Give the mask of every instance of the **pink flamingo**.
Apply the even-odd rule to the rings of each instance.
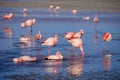
[[[39,32],[36,36],[36,40],[41,40],[42,36],[41,31],[40,33],[40,29]]]
[[[44,58],[47,60],[62,60],[63,58],[63,57],[60,51],[58,51],[57,50],[56,55],[50,55]]]
[[[42,42],[42,45],[44,45],[48,46],[48,50],[50,51],[50,47],[54,46],[58,41],[58,35],[56,34],[55,33],[54,37],[50,37],[46,39]],[[50,53],[50,52],[49,51],[49,53]]]
[[[64,39],[68,39],[72,37],[75,33],[73,32],[66,32],[64,36]]]
[[[31,36],[32,34],[32,26],[36,23],[36,19],[34,17],[33,19],[29,19],[25,21],[25,24],[30,27],[31,27]]]
[[[69,39],[68,42],[69,42],[75,47],[80,49],[82,53],[82,58],[84,58],[85,53],[83,47],[82,48],[83,45],[82,40],[79,38],[73,37]]]
[[[93,23],[98,23],[99,22],[98,15],[96,14],[93,20],[95,22]]]
[[[78,11],[75,9],[74,9],[70,12],[75,15],[75,13],[76,15]]]
[[[103,34],[102,39],[105,41],[111,41],[112,37],[111,33],[107,32]]]
[[[28,12],[28,10],[29,9],[25,8],[23,10],[23,16],[27,16]]]
[[[2,17],[6,20],[9,20],[13,18],[14,14],[13,16],[13,13],[8,13],[10,14],[6,14]]]
[[[14,58],[13,57],[13,62],[17,63],[26,62],[32,61],[36,61],[38,59],[36,57],[24,56],[20,56],[22,57]]]

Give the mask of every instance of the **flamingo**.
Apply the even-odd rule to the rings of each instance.
[[[23,16],[27,16],[28,10],[29,9],[25,8],[23,10]]]
[[[75,13],[76,15],[78,11],[75,9],[74,9],[70,12],[75,15]]]
[[[54,37],[50,37],[46,39],[42,42],[42,45],[44,45],[48,46],[48,50],[50,51],[50,47],[54,46],[58,41],[58,35],[56,34],[55,33]]]
[[[34,17],[33,19],[29,19],[25,21],[25,24],[30,27],[31,27],[31,36],[32,34],[32,26],[36,23],[36,19]]]
[[[13,16],[13,13],[8,13],[10,14],[6,14],[2,17],[6,20],[9,20],[13,18],[14,14]]]
[[[84,30],[82,28],[80,31],[75,33],[72,37],[74,37],[81,38],[84,33]]]
[[[67,41],[70,42],[72,45],[73,46],[80,49],[82,54],[82,58],[84,58],[85,53],[83,47],[82,39],[74,37],[71,38]]]
[[[19,41],[23,43],[27,44],[29,39],[27,36],[24,36],[20,38]]]
[[[59,15],[60,6],[56,6],[54,9],[54,12],[57,14],[55,15]]]
[[[49,13],[52,15],[54,7],[53,5],[50,5],[48,9]]]
[[[111,33],[107,32],[103,34],[102,39],[105,41],[111,41],[112,37]]]
[[[36,40],[41,40],[42,36],[41,31],[40,33],[40,29],[39,32],[36,36]]]
[[[88,16],[83,16],[82,19],[85,20],[90,20],[90,17]]]
[[[66,32],[64,36],[64,39],[68,39],[72,37],[75,33],[73,32]]]
[[[63,57],[60,51],[58,51],[57,50],[56,55],[50,55],[46,57],[45,56],[45,60],[62,60],[63,58]]]
[[[93,20],[95,22],[93,23],[98,23],[99,22],[98,15],[96,14]]]
[[[14,58],[13,57],[13,62],[17,63],[26,62],[32,61],[36,61],[38,59],[36,57],[24,56],[20,56],[22,57]]]

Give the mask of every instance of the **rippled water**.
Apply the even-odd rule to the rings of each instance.
[[[85,72],[91,73],[89,72],[93,71],[94,72],[108,70],[119,70],[120,62],[120,50],[119,52],[120,46],[120,22],[119,24],[120,18],[120,13],[114,12],[101,12],[83,11],[79,11],[78,14],[74,15],[69,11],[68,10],[64,11],[60,11],[59,15],[54,14],[50,15],[47,10],[48,9],[31,9],[33,8],[28,9],[28,16],[24,17],[22,13],[23,8],[0,8],[0,74],[1,72],[0,79],[8,79],[4,77],[10,75],[19,75],[33,73],[44,75],[47,73],[50,74],[56,74],[62,73],[63,75],[67,75],[71,76],[74,75],[79,76]],[[76,57],[76,52],[74,48],[73,52],[70,51],[71,45],[67,42],[68,41],[63,39],[63,35],[68,31],[78,32],[80,29],[84,29],[84,34],[82,38],[83,42],[83,47],[85,51],[85,56],[84,60],[79,57],[81,57],[81,53],[78,49],[77,55]],[[44,60],[43,58],[48,54],[48,50],[47,46],[42,46],[41,43],[45,38],[49,37],[55,35],[53,34],[58,34],[59,36],[59,40],[58,42],[55,46],[51,47],[51,51],[54,55],[57,51],[61,51],[64,57],[64,60],[60,61],[50,60]],[[24,46],[24,49],[20,43],[19,44],[19,39],[23,34],[23,30],[20,25],[24,21],[30,18],[36,18],[36,24],[33,26],[32,41],[30,41],[28,46]],[[23,55],[37,56],[38,59],[37,62],[27,62],[20,64],[16,64],[12,62],[12,59],[16,57],[22,56]],[[109,42],[104,42],[102,39],[102,35],[106,32],[110,32],[112,35],[112,40]],[[14,18],[10,20],[5,20],[3,19],[3,15],[11,12],[14,14]],[[37,42],[34,38],[40,29],[43,36],[42,40],[38,41]],[[93,20],[94,16],[97,12],[100,21],[96,26],[93,22]],[[10,28],[13,32],[12,36],[11,34],[5,32],[5,28]],[[30,27],[26,27],[28,28],[25,28],[24,33],[26,35],[30,35],[29,31]],[[84,16],[90,16],[90,20],[82,20],[83,15]],[[95,38],[96,35],[99,38]],[[38,51],[38,48],[40,48],[40,51]]]

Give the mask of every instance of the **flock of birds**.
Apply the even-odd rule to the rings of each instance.
[[[82,58],[84,58],[85,54],[83,47],[83,43],[81,38],[84,33],[84,30],[82,29],[78,32],[66,32],[65,36],[64,34],[64,39],[68,40],[69,43],[73,46],[80,49],[80,50],[82,54]],[[43,42],[42,40],[42,45],[44,46],[48,46],[48,56],[45,57],[45,59],[57,59],[62,60],[63,58],[63,56],[60,51],[57,51],[55,55],[51,55],[50,52],[50,47],[51,47],[57,44],[58,40],[58,36],[59,37],[56,33],[54,36],[55,37],[50,37],[46,39]],[[31,28],[31,36],[32,34],[32,26],[36,23],[36,19],[34,18],[32,19],[28,19],[25,21],[21,23],[21,28],[24,29],[28,26],[29,27]],[[37,59],[36,57],[24,56],[20,56],[22,57],[14,58],[13,61],[17,63],[20,62],[32,61],[36,61]],[[48,9],[48,10],[50,14],[51,15],[55,13],[56,15],[60,15],[59,14],[60,7],[58,6],[55,7],[55,9],[53,5],[50,5]],[[102,37],[104,41],[109,41],[113,38],[112,37],[111,33],[107,32],[104,35],[103,33],[103,37]],[[29,37],[25,35],[24,35],[18,40],[21,42],[27,44],[28,40],[29,42]],[[13,18],[14,14],[12,13],[8,13],[10,14],[6,14],[2,17],[6,20],[9,20]],[[40,29],[37,35],[36,33],[35,39],[37,40],[41,40],[42,36],[41,31],[40,33]],[[99,22],[98,15],[96,14],[93,20],[94,23],[97,24]],[[26,16],[28,15],[28,10],[29,9],[25,8],[23,10],[23,15]],[[71,11],[73,15],[77,14],[78,11],[75,9]],[[83,17],[83,19],[90,19],[89,15],[88,17]]]

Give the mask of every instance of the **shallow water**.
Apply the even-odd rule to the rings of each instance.
[[[120,13],[114,12],[108,13],[110,12],[103,12],[83,11],[79,11],[78,14],[74,15],[69,11],[68,10],[60,11],[59,15],[53,14],[52,15],[48,13],[47,9],[31,9],[33,8],[28,9],[28,16],[23,16],[22,12],[22,8],[0,8],[0,74],[1,72],[0,79],[3,80],[1,79],[8,80],[5,76],[16,75],[30,74],[30,73],[43,75],[50,74],[48,75],[54,74],[58,76],[60,76],[56,74],[63,74],[64,76],[68,75],[71,76],[75,75],[76,76],[80,76],[85,73],[97,72],[109,70],[120,70],[120,54],[119,48],[120,46],[120,22],[119,24],[120,18]],[[63,39],[63,35],[67,32],[70,31],[77,32],[81,29],[84,29],[84,34],[82,38],[83,42],[83,47],[85,51],[85,56],[84,61],[81,57],[81,53],[79,50],[76,52],[74,47],[73,52],[70,51],[71,45],[67,42],[68,41]],[[49,37],[55,35],[53,34],[58,34],[59,36],[59,40],[57,44],[55,46],[51,47],[51,54],[55,54],[57,51],[61,51],[64,57],[64,60],[60,61],[52,60],[46,60],[42,59],[48,54],[48,47],[46,46],[42,46],[41,43],[45,38]],[[23,33],[24,31],[24,35],[30,35],[30,29],[28,26],[23,32],[23,30],[20,25],[24,21],[30,18],[36,18],[36,24],[33,26],[32,41],[29,42],[28,46],[23,46],[23,45],[19,43],[19,39]],[[38,59],[37,62],[27,62],[19,64],[12,63],[12,59],[16,57],[22,56],[23,55],[37,56]],[[110,32],[112,35],[112,40],[109,42],[104,42],[102,39],[102,35],[106,32]],[[3,15],[10,12],[14,13],[14,15],[13,19],[9,20],[5,20],[3,19]],[[41,31],[43,37],[41,41],[37,41],[34,39],[39,30]],[[97,12],[100,21],[96,26],[93,22],[93,20],[94,16]],[[5,32],[6,27],[11,29],[13,32],[12,36],[10,33]],[[83,15],[84,16],[90,16],[90,20],[82,20]],[[38,51],[38,48],[40,48],[40,51]],[[82,77],[78,78],[82,80]],[[9,78],[9,80],[12,80],[12,78]],[[94,38],[96,36],[99,38]]]

